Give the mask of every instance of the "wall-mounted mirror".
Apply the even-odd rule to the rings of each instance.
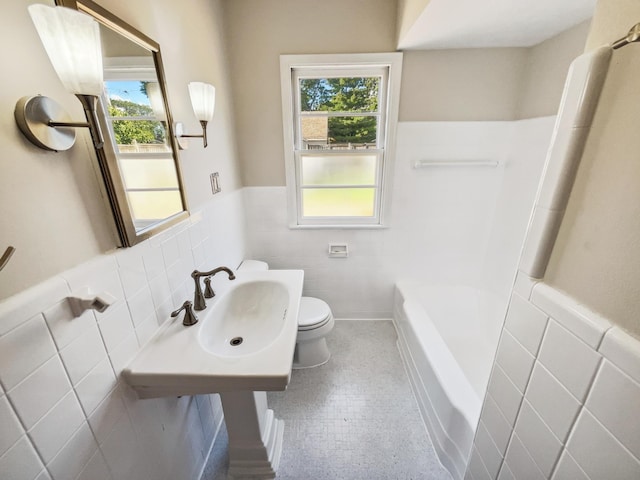
[[[131,246],[167,228],[188,216],[186,200],[182,184],[170,111],[168,105],[160,49],[157,43],[90,0],[55,0],[56,4],[77,9],[97,19],[100,24],[104,71],[104,92],[99,103],[99,117],[105,140],[104,148],[95,150],[122,246]]]

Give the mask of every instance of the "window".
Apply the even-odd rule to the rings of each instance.
[[[151,103],[152,89],[157,88],[157,79],[153,65],[140,64],[146,58],[130,57],[109,58],[105,63],[105,88],[103,102],[105,106],[107,127],[110,131],[109,137],[113,143],[109,147],[117,160],[119,169],[136,230],[140,231],[158,222],[184,210],[173,153],[167,134],[166,125],[155,116]]]
[[[372,227],[384,225],[384,215],[389,203],[390,169],[394,140],[402,53],[384,54],[281,56],[281,64],[285,151],[291,227],[313,226],[342,227],[349,226]]]

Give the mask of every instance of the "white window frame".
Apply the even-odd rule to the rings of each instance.
[[[393,162],[394,162],[402,65],[402,53],[374,53],[364,54],[280,55],[285,165],[288,205],[289,228],[382,228],[388,225],[391,198]],[[370,186],[376,188],[376,197],[373,217],[301,217],[300,155],[314,150],[301,150],[299,143],[300,134],[298,130],[299,92],[297,79],[306,77],[319,78],[337,73],[343,77],[380,76],[381,71],[385,72],[381,86],[381,102],[379,114],[380,135],[377,148],[365,150],[356,150],[358,154],[369,153],[378,155],[378,168],[375,185]],[[335,154],[348,155],[351,150],[339,150]]]

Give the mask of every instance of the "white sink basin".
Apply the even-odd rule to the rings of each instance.
[[[227,392],[284,390],[289,382],[297,332],[297,319],[304,272],[300,270],[271,270],[255,272],[236,272],[236,280],[228,281],[225,276],[216,276],[216,297],[207,300],[207,309],[196,313],[199,319],[198,323],[189,327],[182,326],[182,316],[167,321],[165,326],[155,335],[123,372],[124,379],[136,390],[140,398],[146,398]]]
[[[286,324],[285,320],[289,304],[289,292],[283,283],[266,280],[256,280],[240,284],[220,299],[215,307],[206,317],[199,331],[199,339],[203,349],[216,355],[226,357],[233,357],[253,355],[268,347],[278,338]]]

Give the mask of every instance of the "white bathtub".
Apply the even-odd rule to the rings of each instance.
[[[396,285],[394,320],[398,334],[398,345],[408,370],[423,418],[442,464],[450,471],[454,479],[463,478],[473,441],[506,307],[506,301],[500,301],[496,295],[470,287],[430,285],[403,281]]]

